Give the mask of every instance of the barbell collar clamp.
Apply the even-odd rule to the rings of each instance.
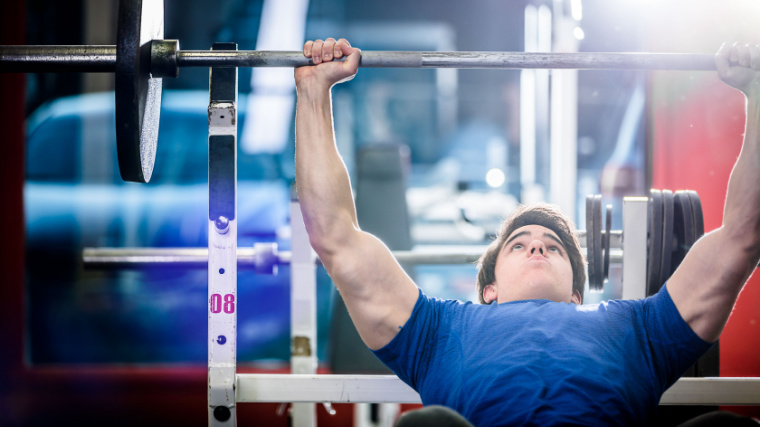
[[[179,44],[179,40],[151,40],[151,61],[150,68],[152,77],[157,78],[176,78],[179,74],[178,58]]]

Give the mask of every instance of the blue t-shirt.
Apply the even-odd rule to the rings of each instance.
[[[593,305],[579,305],[540,300],[529,300],[487,305],[429,298],[421,292],[410,318],[394,339],[374,353],[403,380],[418,392],[424,405],[439,404],[455,409],[476,426],[527,425],[644,425],[657,407],[662,393],[712,345],[697,336],[679,314],[664,285],[657,295],[641,300],[616,300]]]

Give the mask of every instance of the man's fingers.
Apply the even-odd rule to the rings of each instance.
[[[349,48],[344,48],[347,50],[348,56],[345,61],[345,65],[344,66],[352,68],[355,70],[358,69],[359,63],[361,56],[361,50],[357,48],[347,47]]]
[[[305,57],[310,58],[312,55],[312,51],[313,41],[309,40],[310,41],[305,42],[303,49],[303,53]]]
[[[323,40],[319,39],[318,39],[314,41],[312,49],[312,61],[315,65],[318,64],[322,62],[322,53],[324,42]]]
[[[335,47],[335,43],[336,43],[334,38],[327,38],[324,43],[322,53],[322,60],[326,62],[333,60],[333,52]]]
[[[335,58],[340,58],[350,53],[351,51],[350,45],[346,39],[341,39],[337,41],[333,38],[328,38],[325,40],[318,39],[313,41],[304,42],[303,53],[305,57],[312,58],[312,62],[316,65],[325,62],[331,61]]]
[[[349,42],[345,38],[341,38],[336,42],[335,49],[335,58],[340,58],[345,55],[349,54],[351,46]]]
[[[734,43],[734,44],[730,46],[730,48],[729,53],[730,51],[729,60],[731,65],[737,65],[738,63],[739,58],[738,51],[738,43]]]
[[[335,58],[339,58],[343,57],[346,52],[344,51],[344,47],[350,47],[350,45],[346,39],[342,38],[336,42],[334,49],[334,56]]]
[[[737,46],[738,64],[740,66],[748,68],[750,67],[750,52],[749,50],[750,46],[751,45],[747,44],[743,46]]]
[[[756,71],[760,71],[760,45],[749,45],[748,49],[750,56],[750,68]]]
[[[716,67],[721,75],[725,75],[730,72],[729,57],[730,59],[730,47],[724,42],[716,54],[715,59]]]
[[[750,44],[740,45],[736,43],[732,45],[728,45],[724,43],[716,54],[716,64],[720,72],[729,71],[731,67],[739,67],[750,68],[756,71],[760,71],[760,45],[754,45]]]

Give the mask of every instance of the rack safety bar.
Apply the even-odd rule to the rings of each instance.
[[[394,375],[308,375],[286,374],[237,374],[236,379],[236,402],[319,402],[342,403],[421,403],[420,396],[410,387]],[[760,405],[760,378],[719,377],[709,378],[681,378],[662,395],[661,405]]]
[[[152,264],[171,265],[188,268],[206,268],[208,260],[208,248],[84,248],[83,253],[83,262],[89,268],[98,268],[121,269],[138,268]],[[406,264],[444,265],[475,263],[485,251],[486,247],[471,247],[453,248],[449,250],[429,250],[393,251],[393,255],[399,263]],[[262,259],[270,259],[269,263],[281,265],[290,264],[292,256],[291,251],[278,251],[272,248],[241,247],[237,248],[237,259],[239,268],[253,268],[258,269],[267,267],[261,265]],[[621,263],[623,258],[623,252],[619,249],[611,249],[610,254],[610,263]],[[316,262],[321,263],[317,258]],[[265,255],[261,253],[267,251]]]

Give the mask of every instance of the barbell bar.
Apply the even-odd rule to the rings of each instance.
[[[112,72],[116,74],[116,131],[119,168],[123,181],[149,182],[155,162],[159,123],[162,77],[178,77],[180,67],[297,67],[312,64],[300,51],[221,51],[179,50],[178,40],[164,40],[163,0],[119,0],[117,45],[70,46],[0,46],[0,73],[85,72]],[[364,51],[360,60],[360,67],[416,68],[589,69],[700,70],[716,70],[713,55],[677,53],[544,53],[522,52],[436,52]]]
[[[365,68],[443,68],[476,69],[581,69],[613,70],[628,69],[653,70],[688,70],[715,71],[714,56],[710,54],[664,53],[629,53],[595,52],[561,53],[474,51],[362,51],[359,66]],[[245,50],[233,51],[179,50],[178,40],[152,40],[150,73],[154,77],[168,77],[177,76],[179,67],[278,67],[289,68],[313,65],[312,59],[304,57],[302,51],[267,51]],[[72,45],[50,46],[39,45],[21,46],[0,45],[0,65],[3,72],[41,73],[48,72],[116,72],[117,48],[112,45],[76,46]]]
[[[59,45],[55,46],[43,45],[2,45],[0,49],[0,70],[4,73],[34,73],[57,72],[92,72],[115,73],[117,53],[115,45]]]

